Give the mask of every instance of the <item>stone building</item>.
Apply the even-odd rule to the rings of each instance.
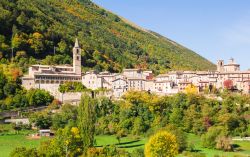
[[[48,91],[54,96],[59,99],[61,97],[61,93],[58,90],[60,84],[64,84],[66,82],[81,82],[82,80],[81,67],[81,49],[79,45],[77,38],[73,49],[73,66],[67,65],[59,65],[55,66],[51,65],[32,65],[29,69],[28,74],[23,77],[22,80],[22,85],[27,89],[36,88],[40,89],[44,89]]]
[[[81,71],[81,50],[77,38],[73,50],[73,65],[59,65],[55,66],[51,65],[32,65],[29,69],[29,73],[22,78],[23,86],[27,89],[35,88],[44,89],[48,91],[59,100],[75,101],[80,100],[81,93],[73,94],[75,93],[60,93],[58,89],[60,85],[66,82],[80,82],[88,88],[94,90],[102,88],[102,89],[106,89],[110,92],[109,96],[116,99],[121,97],[126,92],[130,90],[141,91],[146,91],[161,95],[169,95],[184,91],[188,85],[192,84],[197,87],[201,91],[212,85],[217,88],[224,88],[224,82],[227,80],[232,80],[234,88],[245,93],[250,93],[250,71],[240,71],[240,64],[235,63],[234,59],[230,59],[228,64],[224,64],[224,60],[219,60],[217,63],[217,71],[173,71],[163,74],[154,77],[153,72],[149,70],[133,69],[124,69],[122,73],[111,73],[106,71],[99,73],[95,71],[89,71],[83,74]]]

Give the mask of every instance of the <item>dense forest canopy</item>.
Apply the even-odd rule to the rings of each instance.
[[[124,68],[148,68],[157,73],[161,73],[171,69],[180,70],[201,70],[214,69],[214,65],[210,62],[192,51],[170,40],[150,31],[147,31],[133,26],[118,16],[111,13],[101,8],[90,1],[86,0],[27,0],[0,0],[0,58],[2,63],[6,63],[12,56],[12,47],[13,49],[14,61],[21,67],[25,67],[38,61],[44,64],[71,64],[71,49],[73,45],[74,38],[78,38],[84,50],[82,57],[82,66],[88,69],[116,71],[120,71]],[[54,48],[56,53],[54,54]]]

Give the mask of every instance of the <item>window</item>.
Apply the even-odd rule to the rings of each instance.
[[[77,56],[77,60],[79,60],[79,56]]]
[[[79,54],[79,49],[76,49],[76,53]]]

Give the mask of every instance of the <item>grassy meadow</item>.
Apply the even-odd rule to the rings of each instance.
[[[250,156],[250,141],[238,141],[233,143],[237,146],[239,151],[237,152],[225,152],[217,150],[204,148],[202,146],[200,137],[189,133],[188,138],[189,143],[192,143],[195,151],[201,154],[205,154],[208,157],[213,157],[217,155],[228,157],[239,156],[245,157],[243,156]],[[31,148],[33,147],[37,147],[40,143],[40,142],[48,139],[49,138],[35,139],[31,139],[27,138],[27,136],[23,134],[21,135],[14,135],[8,134],[10,135],[4,135],[0,136],[0,156],[3,157],[8,157],[10,153],[15,147],[19,147],[23,146]],[[96,136],[96,142],[95,146],[98,147],[102,147],[106,145],[116,145],[118,148],[125,149],[130,152],[131,152],[135,149],[142,148],[144,148],[144,144],[147,142],[147,138],[142,138],[138,139],[138,138],[127,137],[121,138],[120,143],[119,145],[118,141],[115,136],[110,136],[104,135],[102,136]],[[192,153],[188,152],[184,152],[183,154],[179,155],[180,157],[189,155]]]

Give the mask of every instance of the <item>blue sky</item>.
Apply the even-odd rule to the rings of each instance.
[[[229,58],[233,57],[236,61],[242,65],[241,69],[244,70],[250,68],[250,0],[92,0],[97,4],[117,14],[142,27],[159,33],[191,49],[215,63],[219,59],[223,59],[227,62]]]

